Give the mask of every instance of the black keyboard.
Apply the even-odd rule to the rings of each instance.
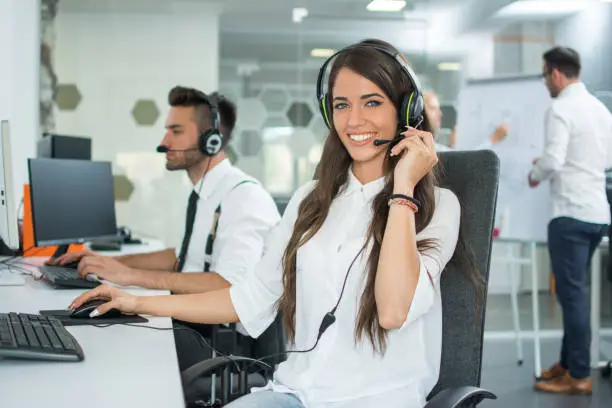
[[[64,327],[58,319],[50,316],[10,313],[0,313],[0,357],[40,360],[75,361],[81,361],[85,358],[83,352],[78,342]]]
[[[101,282],[86,280],[80,277],[75,269],[51,265],[44,265],[38,268],[44,278],[56,287],[61,287],[84,288],[89,289],[97,287]]]

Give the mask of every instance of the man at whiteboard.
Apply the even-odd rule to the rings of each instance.
[[[598,99],[589,93],[579,77],[581,65],[578,53],[570,48],[556,47],[543,54],[543,76],[553,101],[546,115],[545,124],[545,143],[543,155],[535,160],[527,180],[531,188],[537,187],[543,180],[550,180],[552,210],[548,230],[548,248],[556,284],[557,297],[562,309],[564,334],[561,347],[560,360],[549,369],[542,372],[541,379],[535,383],[535,390],[566,394],[592,394],[590,374],[590,330],[588,290],[588,273],[590,260],[604,233],[606,225],[610,223],[610,212],[605,189],[605,169],[607,165],[607,153],[612,142],[612,115]]]
[[[451,132],[449,140],[449,147],[438,142],[437,137],[442,126],[443,113],[441,109],[439,99],[436,93],[430,90],[428,90],[423,93],[423,97],[425,106],[426,114],[432,128],[435,139],[435,147],[437,152],[454,150],[457,131],[456,126]],[[499,125],[486,141],[475,148],[478,149],[488,149],[493,145],[505,139],[508,133],[508,127],[505,123]]]

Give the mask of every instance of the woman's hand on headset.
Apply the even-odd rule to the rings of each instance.
[[[409,127],[406,131],[401,134],[405,137],[393,147],[390,152],[391,156],[402,155],[394,170],[394,192],[397,193],[412,195],[417,184],[425,175],[431,171],[438,161],[434,140],[432,133]]]

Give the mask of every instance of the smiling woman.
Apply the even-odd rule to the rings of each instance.
[[[364,408],[373,406],[419,408],[425,406],[425,399],[438,380],[442,344],[440,282],[442,272],[454,253],[459,234],[460,216],[459,203],[454,193],[436,186],[434,171],[437,161],[432,134],[424,127],[417,127],[424,119],[422,100],[417,81],[396,50],[386,43],[370,40],[348,47],[332,57],[321,69],[319,84],[328,65],[332,68],[324,91],[319,87],[321,110],[330,130],[322,154],[318,180],[309,182],[296,192],[287,206],[282,220],[269,239],[266,252],[253,273],[230,288],[202,294],[149,297],[136,297],[104,285],[81,296],[73,303],[76,307],[92,297],[105,296],[111,300],[100,308],[101,313],[113,308],[132,313],[170,316],[180,320],[201,323],[221,323],[239,320],[251,336],[258,337],[280,313],[291,345],[288,359],[279,365],[274,381],[263,388],[229,404],[232,408],[251,407],[292,408]],[[374,140],[394,140],[383,146],[375,146]]]

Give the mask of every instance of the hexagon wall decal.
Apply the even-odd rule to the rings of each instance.
[[[316,144],[316,139],[312,132],[307,128],[297,128],[293,130],[293,131],[288,144],[293,154],[297,157],[307,157],[309,151],[312,146]]]
[[[289,108],[287,112],[287,116],[294,127],[306,127],[310,122],[313,116],[312,110],[308,104],[304,102],[293,102]]]
[[[240,154],[247,157],[256,155],[260,152],[262,145],[262,140],[261,136],[259,132],[254,130],[243,130],[240,135]]]
[[[159,117],[160,113],[154,101],[149,99],[139,99],[135,104],[131,112],[132,115],[137,124],[141,126],[149,126],[154,125]]]
[[[77,84],[60,84],[57,88],[57,92],[55,97],[55,101],[57,105],[60,110],[70,111],[74,111],[80,102],[82,98],[82,96],[76,85]]]
[[[123,175],[114,175],[113,178],[114,192],[116,201],[128,201],[134,191],[134,187],[133,183],[129,180],[127,176],[122,174]]]
[[[266,111],[264,106],[260,100],[255,98],[242,98],[237,101],[237,126],[243,129],[257,130],[260,129],[266,117]]]
[[[262,101],[268,112],[277,112],[281,113],[284,112],[289,101],[289,98],[285,90],[281,88],[266,88],[261,92],[260,98]]]

